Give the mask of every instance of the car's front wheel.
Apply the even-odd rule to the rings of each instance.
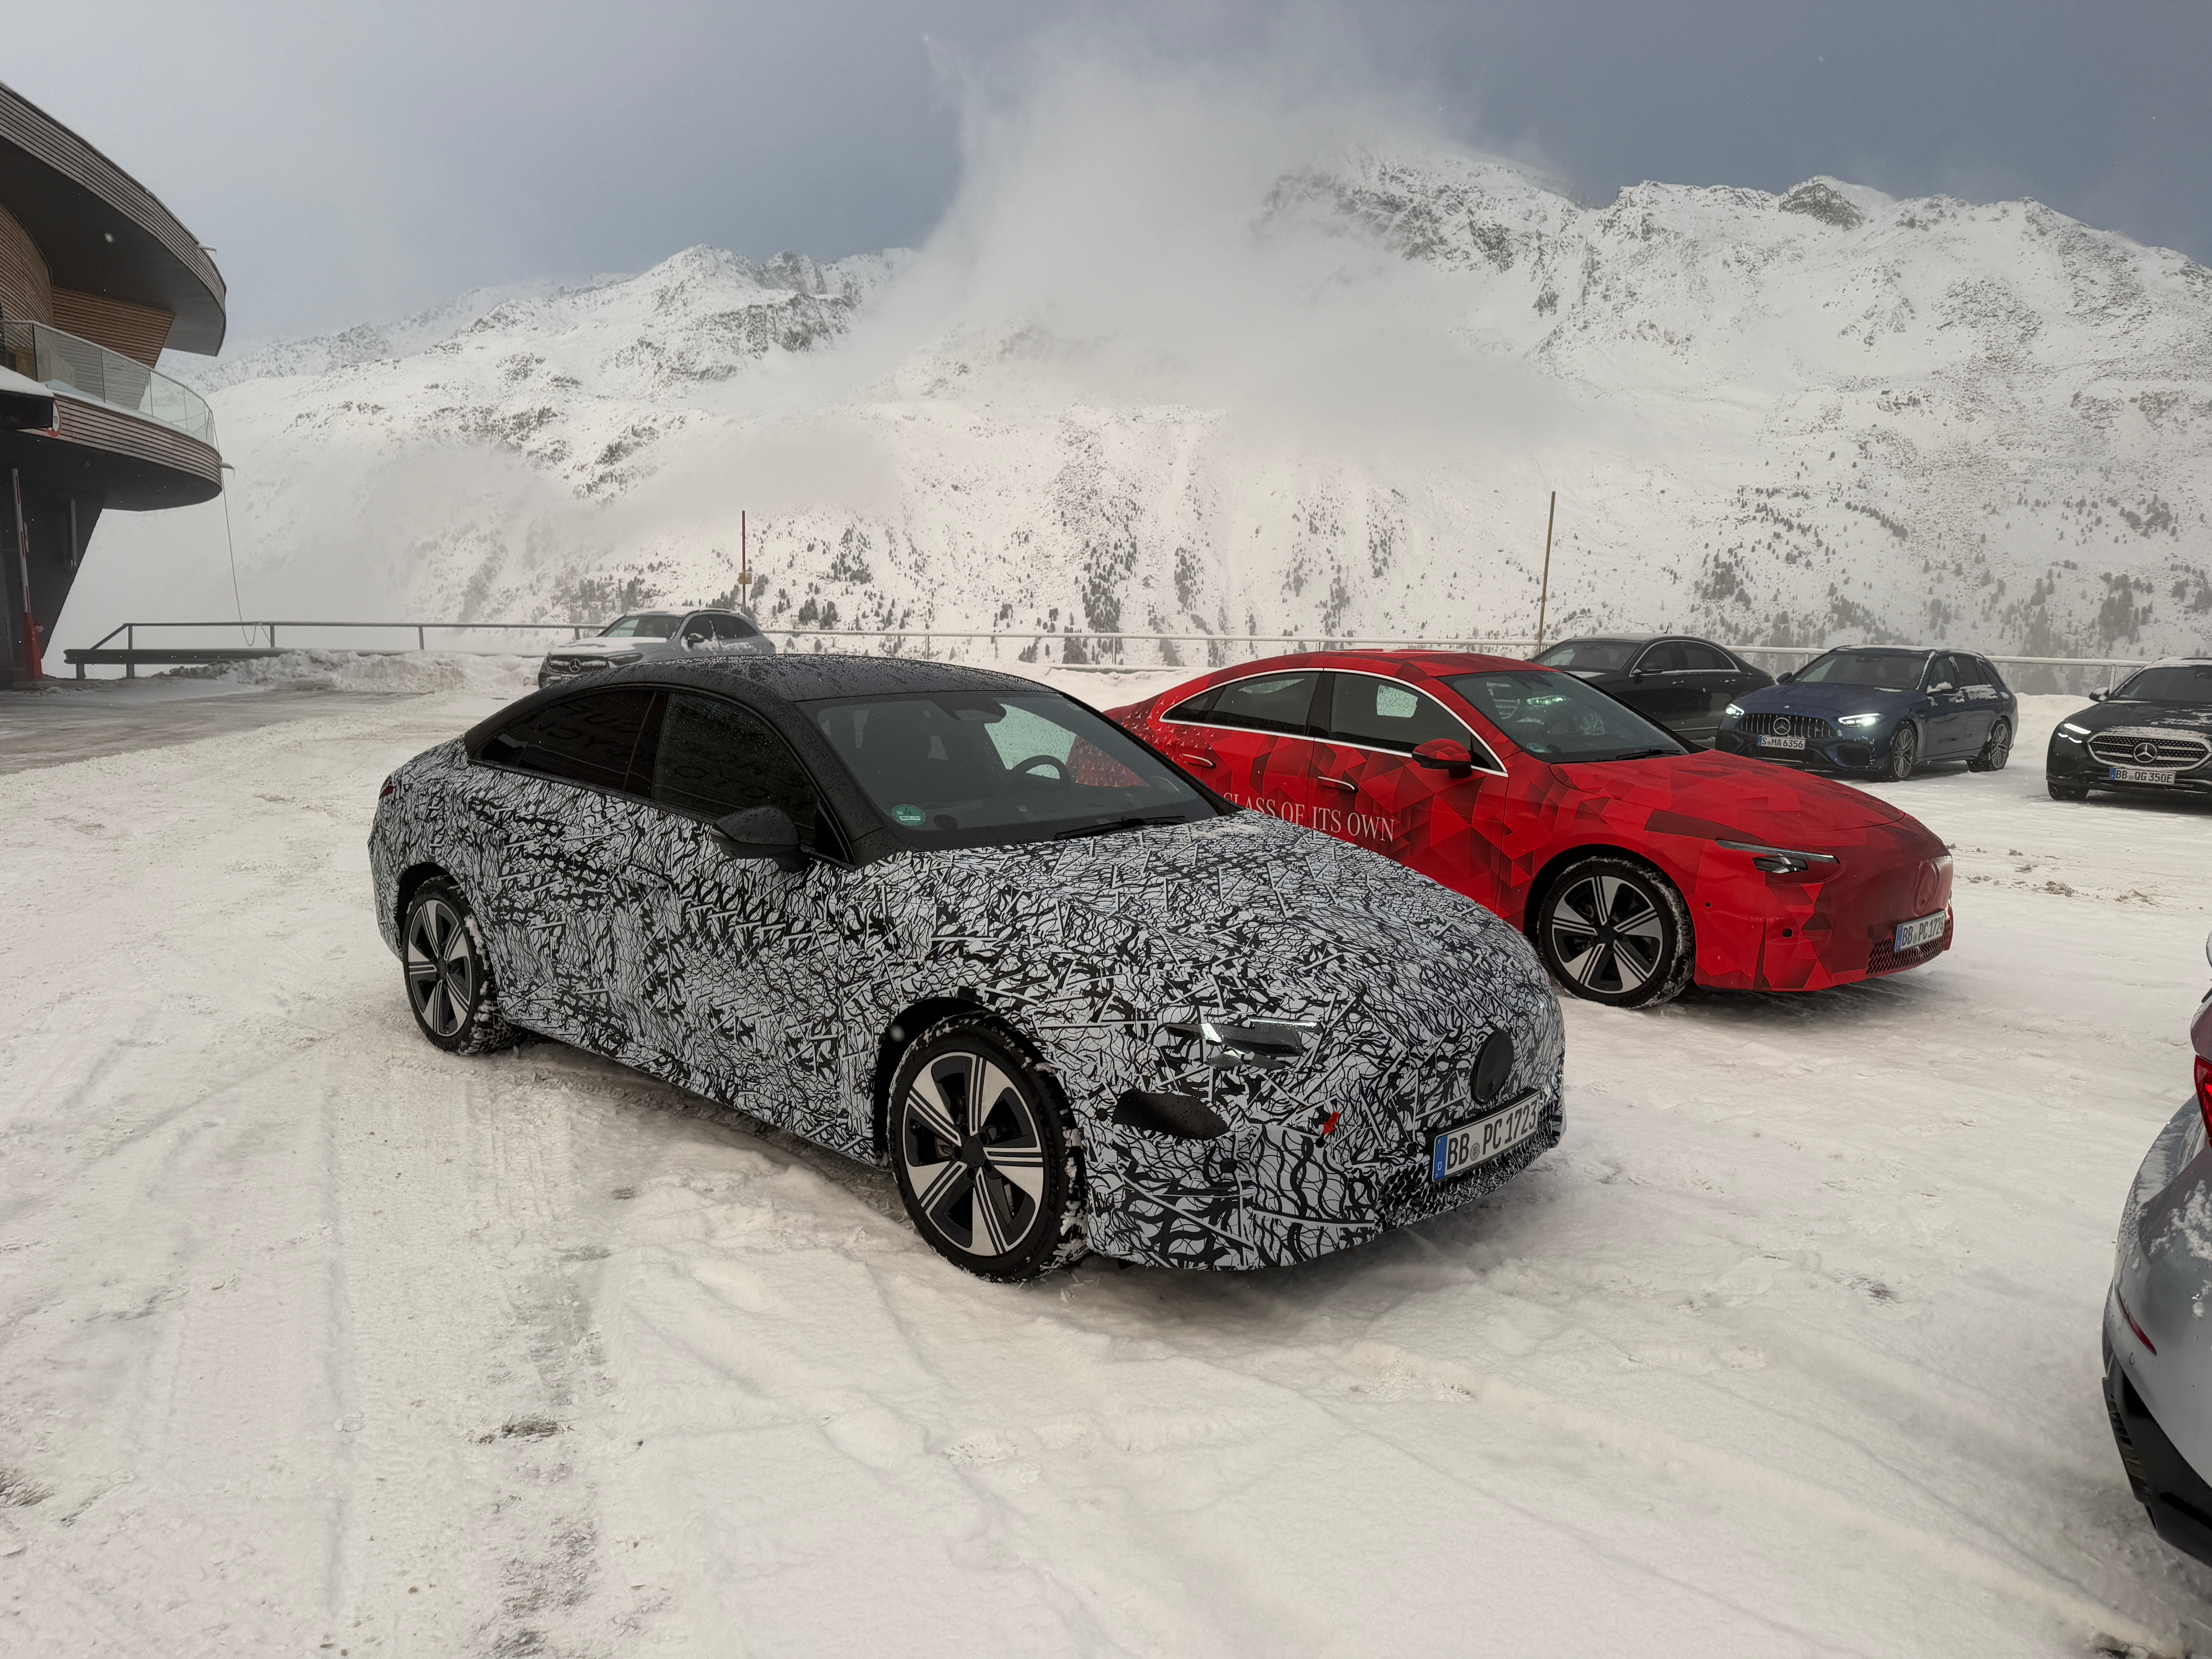
[[[1650,1006],[1670,1000],[1690,983],[1695,963],[1695,935],[1687,908],[1673,884],[1651,867],[1624,858],[1603,855],[1585,858],[1562,872],[1549,886],[1540,903],[1535,935],[1539,951],[1553,975],[1577,996],[1612,1006]]]
[[[1918,741],[1916,729],[1909,724],[1899,725],[1891,741],[1889,763],[1885,775],[1892,781],[1904,781],[1912,775],[1918,764]]]
[[[434,878],[420,886],[410,898],[401,929],[403,962],[410,1004],[423,1035],[441,1049],[462,1054],[483,1054],[513,1045],[518,1035],[501,1016],[495,980],[479,927],[465,901],[449,883]]]
[[[2012,731],[2008,721],[2000,719],[1994,722],[1982,748],[1969,762],[1969,769],[1980,772],[1991,772],[2003,769],[2007,764],[2012,743]]]
[[[1073,1152],[1070,1116],[1057,1085],[987,1020],[963,1018],[926,1034],[903,1057],[894,1079],[885,1126],[901,1200],[922,1238],[955,1264],[985,1279],[1010,1282],[1036,1278],[1079,1257],[1086,1242],[1081,1214],[1079,1167]]]

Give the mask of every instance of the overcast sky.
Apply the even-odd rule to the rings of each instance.
[[[1037,0],[811,0],[807,3],[478,4],[468,0],[390,0],[381,6],[10,1],[0,76],[149,185],[216,254],[230,287],[234,343],[398,317],[480,285],[635,270],[701,241],[761,256],[787,247],[828,258],[925,239],[960,179],[963,86],[990,83],[1035,51],[1079,52],[1102,28],[1125,51],[1135,29],[1164,62],[1197,54],[1231,61],[1304,36],[1371,96],[1377,85],[1462,143],[1538,158],[1598,200],[1639,179],[1780,188],[1826,173],[1905,196],[1942,191],[1978,200],[2030,195],[2088,222],[2212,261],[2212,0],[1917,0],[1917,3],[1790,4],[1783,0],[1362,0],[1355,8],[1191,0],[1158,9]]]

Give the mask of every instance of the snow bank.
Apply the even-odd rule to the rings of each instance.
[[[165,678],[210,680],[287,690],[333,690],[410,694],[462,691],[502,697],[518,696],[537,689],[536,675],[543,653],[519,654],[425,652],[386,653],[308,649],[235,663],[183,667],[171,671]]]

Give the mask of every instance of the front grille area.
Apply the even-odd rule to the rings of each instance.
[[[2095,733],[2087,742],[2089,756],[2101,764],[2111,766],[2189,770],[2212,760],[2212,742],[2196,733],[2148,727],[2113,727]]]
[[[1738,729],[1754,735],[1793,736],[1813,740],[1829,740],[1838,737],[1837,728],[1826,720],[1812,716],[1782,714],[1753,714],[1741,716]]]
[[[595,659],[579,659],[549,656],[541,666],[540,680],[551,680],[574,677],[580,674],[599,671],[606,665],[602,660]]]

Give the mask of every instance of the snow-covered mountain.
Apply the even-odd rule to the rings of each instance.
[[[1196,245],[1052,232],[1022,241],[991,222],[951,227],[923,251],[821,264],[789,254],[763,264],[697,247],[632,279],[476,296],[401,324],[267,349],[202,373],[232,463],[240,563],[248,591],[305,592],[334,563],[391,608],[424,617],[590,618],[635,603],[736,598],[739,510],[747,509],[763,617],[834,627],[1455,636],[1525,635],[1534,629],[1548,492],[1559,492],[1549,629],[1687,627],[1741,643],[1941,638],[2045,655],[2212,648],[2212,272],[2027,202],[1899,201],[1828,179],[1787,192],[1642,185],[1594,207],[1516,167],[1447,155],[1363,151],[1281,172]]]

